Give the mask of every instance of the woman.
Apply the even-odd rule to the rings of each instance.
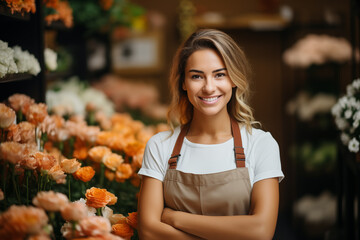
[[[139,202],[139,234],[142,239],[272,239],[276,227],[279,199],[279,182],[283,177],[280,161],[278,145],[270,133],[254,128],[257,123],[254,119],[251,109],[247,104],[249,69],[244,53],[230,37],[221,31],[213,30],[199,30],[191,35],[179,49],[174,60],[170,80],[173,99],[168,116],[169,120],[177,118],[182,126],[171,131],[158,133],[149,140],[144,154],[143,165],[139,173],[142,177],[142,184]]]

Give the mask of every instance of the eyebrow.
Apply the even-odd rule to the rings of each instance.
[[[189,72],[204,73],[203,71],[198,70],[194,69],[190,69]],[[219,69],[212,71],[212,73],[215,73],[220,71],[227,70],[226,68],[223,68]]]

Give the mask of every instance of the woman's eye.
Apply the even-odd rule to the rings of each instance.
[[[199,75],[192,75],[191,78],[194,79],[200,79],[202,77]]]
[[[225,73],[218,73],[214,76],[217,78],[220,78],[225,76]]]

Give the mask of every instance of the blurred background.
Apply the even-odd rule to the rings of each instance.
[[[7,43],[10,48],[17,45],[33,54],[39,63],[40,71],[35,74],[15,74],[2,70],[0,77],[0,102],[14,93],[24,93],[41,102],[46,102],[50,111],[63,115],[85,112],[87,103],[91,102],[109,115],[115,112],[127,112],[146,124],[166,122],[166,109],[169,102],[168,77],[173,55],[181,42],[195,30],[201,28],[215,28],[226,32],[236,40],[249,59],[253,72],[251,83],[252,94],[251,105],[264,130],[270,131],[280,146],[282,166],[285,178],[280,185],[280,209],[278,225],[274,239],[360,239],[360,230],[358,199],[360,191],[359,176],[358,143],[349,142],[349,134],[345,136],[339,122],[334,121],[336,114],[333,108],[340,97],[347,93],[350,84],[359,77],[359,0],[257,0],[253,1],[237,0],[175,0],[171,1],[155,0],[84,0],[53,1],[35,1],[37,12],[24,13],[6,1],[0,1],[0,40]],[[359,127],[352,129],[359,135]],[[3,57],[0,66],[6,64]],[[355,103],[359,106],[360,95]]]

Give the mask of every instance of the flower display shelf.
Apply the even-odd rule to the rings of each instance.
[[[27,21],[30,20],[30,13],[22,13],[16,12],[12,13],[9,7],[0,4],[0,14],[4,16],[10,17],[15,19]]]
[[[0,79],[0,83],[12,82],[26,80],[31,80],[32,76],[31,74],[25,73],[18,73],[16,74],[8,74],[1,78]]]

